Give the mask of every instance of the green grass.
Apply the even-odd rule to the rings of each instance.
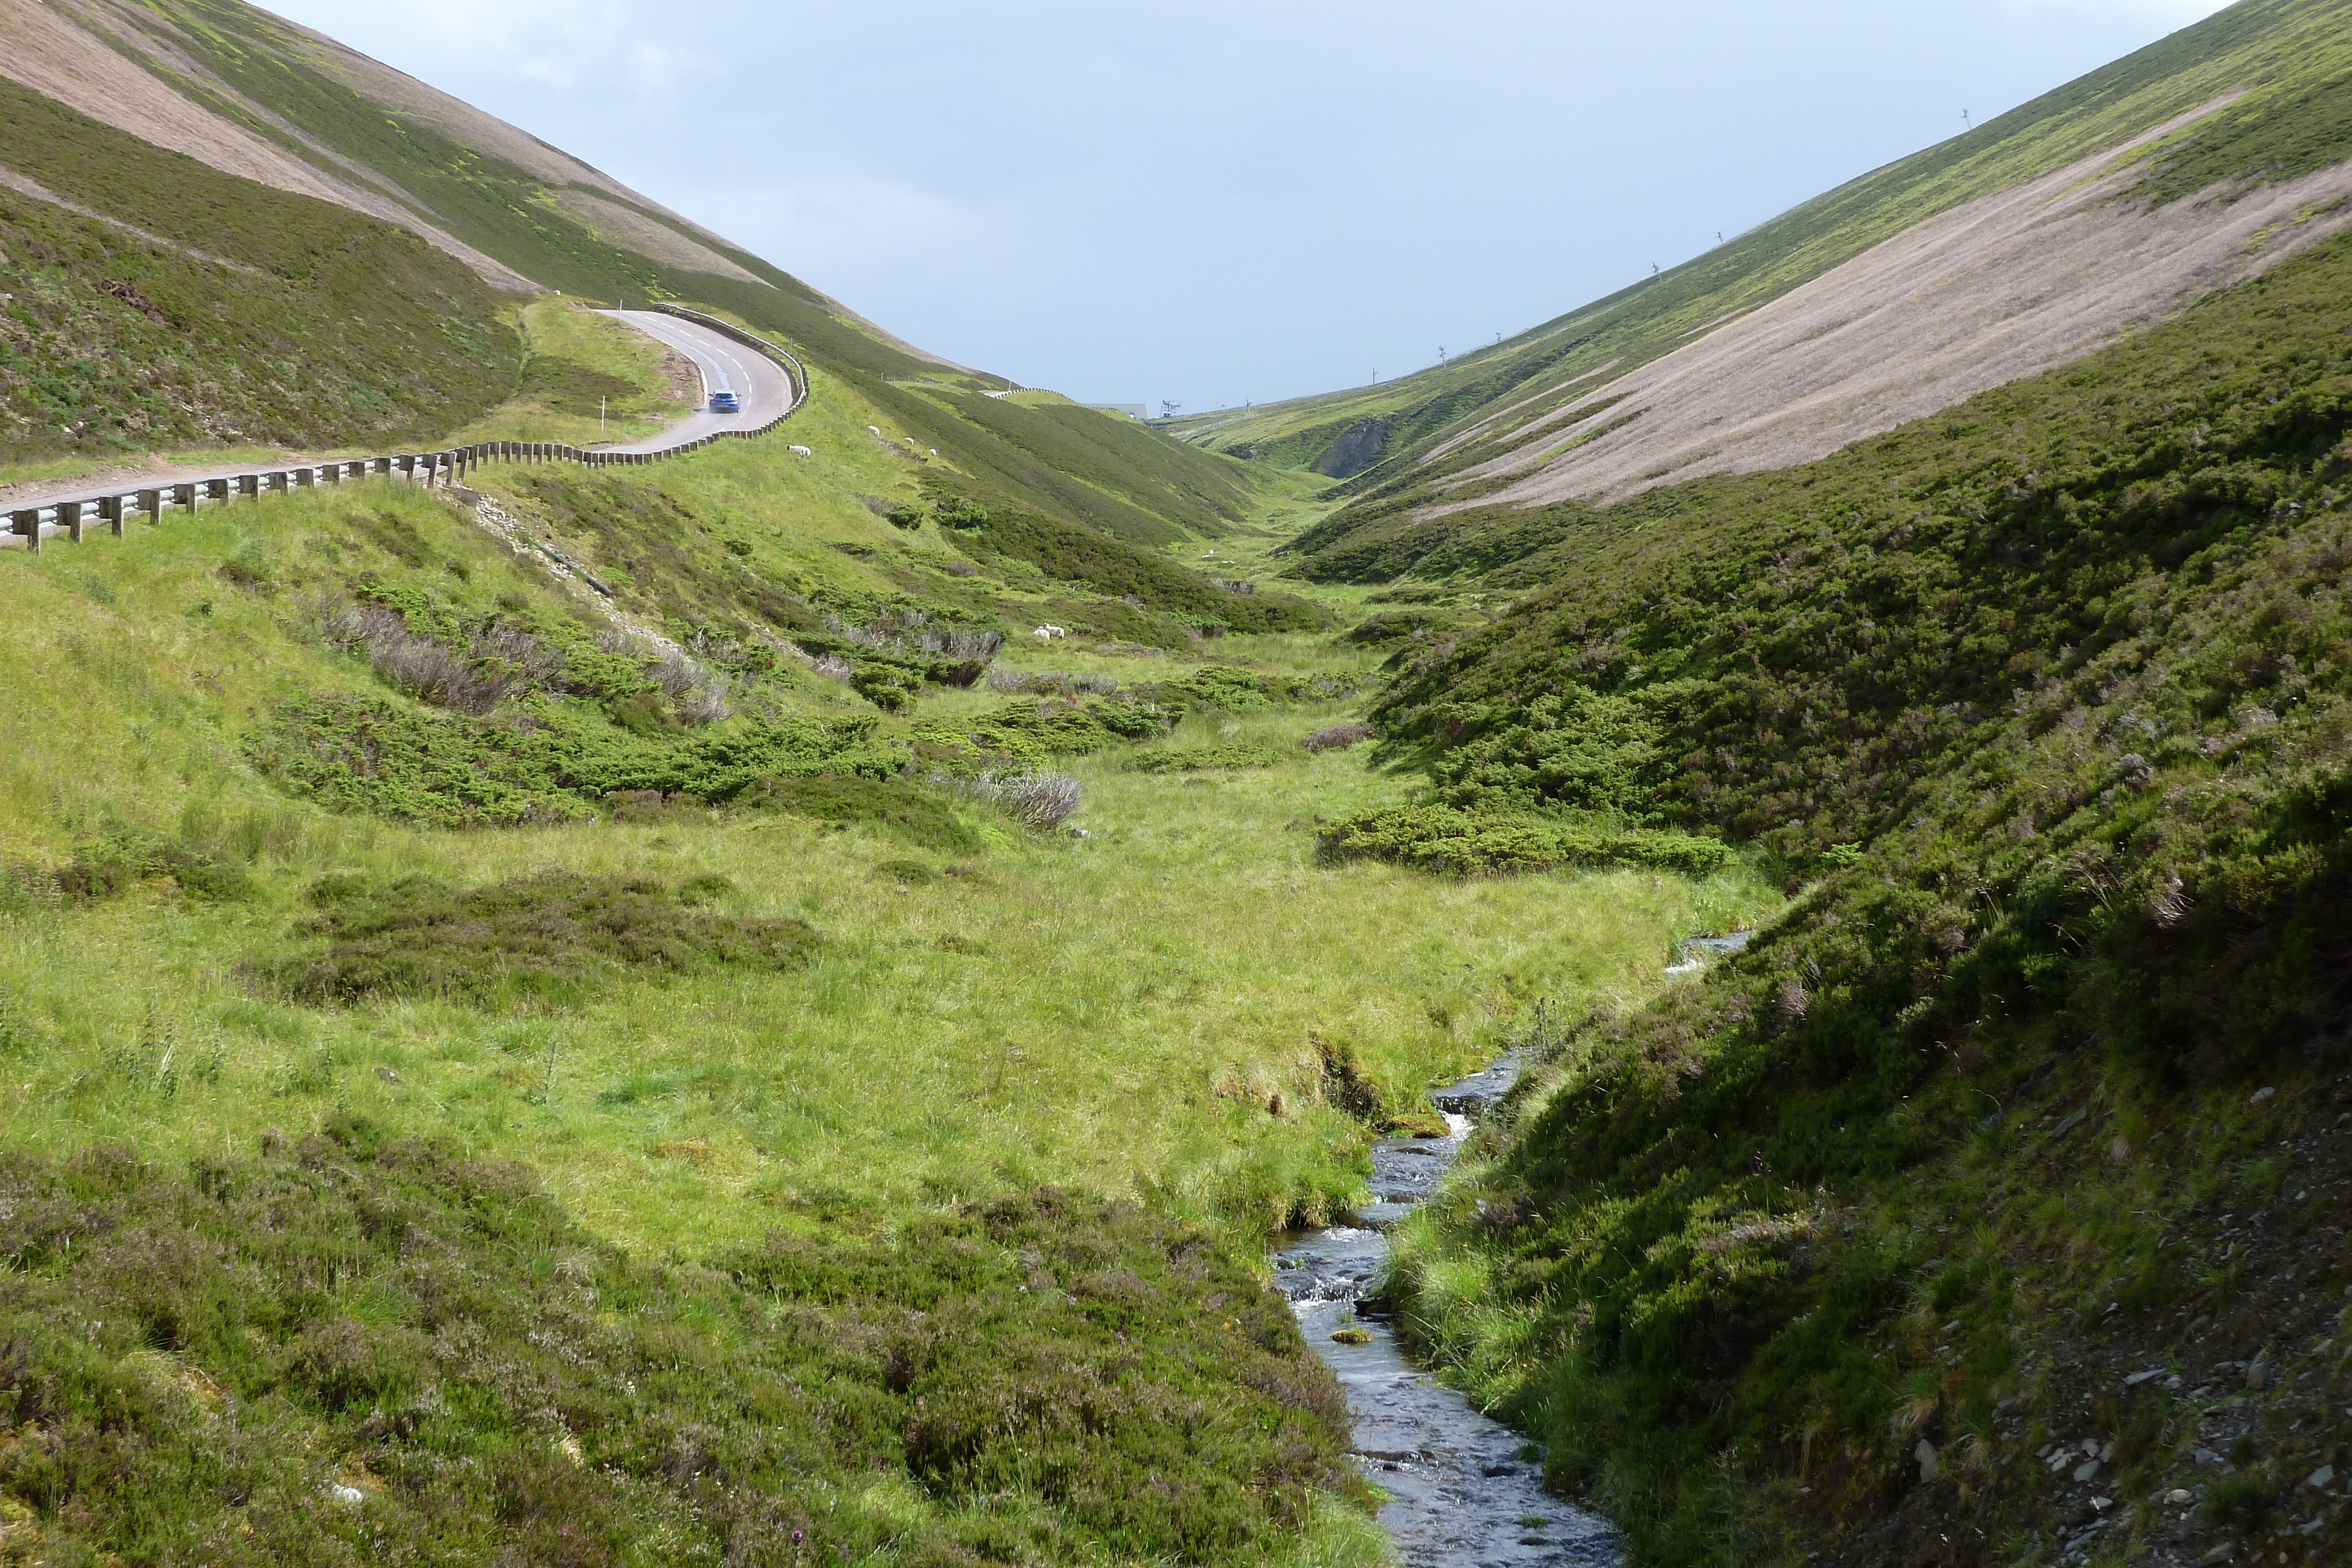
[[[677,390],[664,371],[664,348],[575,299],[540,298],[518,312],[525,355],[516,392],[505,403],[448,437],[453,444],[501,440],[554,442],[585,446],[646,440],[693,411],[697,381]]]
[[[693,644],[748,712],[694,726],[644,659],[597,643],[602,611],[439,499],[388,482],[266,498],[0,561],[0,604],[25,631],[0,661],[0,1087],[12,1180],[122,1215],[121,1234],[194,1258],[256,1204],[314,1193],[253,1289],[193,1265],[118,1313],[128,1254],[79,1247],[0,1276],[0,1301],[77,1466],[92,1451],[76,1419],[118,1394],[145,1458],[68,1518],[45,1472],[0,1471],[51,1544],[131,1552],[212,1539],[239,1488],[257,1539],[333,1542],[354,1524],[319,1496],[338,1477],[370,1493],[358,1516],[429,1552],[466,1550],[493,1494],[509,1539],[604,1542],[623,1516],[680,1542],[724,1534],[755,1494],[814,1539],[918,1563],[956,1546],[1056,1561],[1374,1563],[1382,1548],[1334,1460],[1333,1390],[1253,1280],[1268,1228],[1324,1218],[1361,1195],[1370,1137],[1426,1115],[1425,1085],[1485,1061],[1533,998],[1629,1005],[1654,989],[1680,935],[1751,921],[1779,900],[1752,876],[1567,872],[1454,883],[1382,864],[1319,865],[1318,822],[1408,803],[1415,781],[1297,742],[1353,712],[1378,652],[1317,632],[1007,646],[1008,664],[1113,676],[1120,690],[1074,707],[927,683],[894,715],[773,649],[798,637],[880,664],[901,656],[848,635],[869,626],[1013,629],[1077,592],[1006,570],[953,576],[954,541],[891,527],[863,497],[912,491],[916,471],[875,442],[846,440],[798,461],[776,441],[730,444],[617,485],[537,469],[491,470],[479,483],[615,587],[619,609]],[[276,737],[308,713],[349,779],[404,779],[394,732],[472,737],[435,765],[484,789],[483,746],[530,763],[536,826],[454,828],[400,793],[286,788]],[[1034,834],[944,782],[892,777],[915,758],[945,775],[1007,762],[1074,775],[1087,837]],[[365,643],[389,623],[469,672],[438,697]],[[397,1250],[415,1233],[473,1272],[464,1305],[438,1304]],[[258,1488],[240,1467],[295,1429],[313,1434],[300,1487]],[[824,381],[802,430],[861,433],[873,406]],[[74,1301],[122,1334],[77,1350],[44,1327]],[[1277,768],[1137,772],[1152,756],[1280,758]],[[851,1424],[801,1425],[792,1388],[823,1386]],[[171,1387],[234,1393],[246,1442]],[[722,1505],[687,1451],[698,1443],[742,1483]],[[580,1492],[551,1406],[607,1492]]]

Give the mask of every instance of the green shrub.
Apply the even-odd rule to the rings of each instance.
[[[1087,527],[1023,511],[1001,509],[980,523],[956,523],[949,526],[983,529],[969,548],[982,549],[1034,566],[1050,579],[1083,584],[1108,597],[1130,599],[1150,609],[1180,615],[1200,626],[1254,632],[1319,629],[1328,624],[1329,615],[1318,606],[1287,594],[1237,595],[1156,553]]]
[[[945,803],[913,784],[853,777],[817,776],[767,780],[744,797],[745,803],[833,824],[869,826],[918,847],[952,854],[971,854],[982,849],[981,839]]]
[[[1139,700],[1183,706],[1209,711],[1269,711],[1296,703],[1334,701],[1354,695],[1360,687],[1353,676],[1293,676],[1243,669],[1230,664],[1208,664],[1189,676],[1169,681],[1137,684],[1134,694]]]
[[[908,706],[924,682],[921,672],[876,661],[859,664],[850,681],[851,688],[886,712],[898,712]]]
[[[1056,755],[1087,755],[1115,749],[1132,741],[1157,737],[1174,727],[1181,711],[1133,697],[1076,703],[1055,701],[1009,704],[975,719],[919,721],[913,728],[919,758],[947,772],[966,775],[987,768],[1036,763]]]
[[[1539,816],[1470,813],[1442,806],[1396,808],[1367,813],[1332,824],[1317,834],[1318,857],[1327,864],[1371,858],[1452,874],[1527,872],[1566,867],[1636,866],[1700,876],[1723,868],[1731,859],[1730,847],[1718,841],[1670,831],[1614,829]]]
[[[247,971],[300,1002],[338,1006],[375,998],[434,997],[483,1003],[518,997],[573,995],[600,973],[617,967],[683,973],[720,966],[773,971],[799,967],[816,949],[814,931],[797,919],[728,917],[699,908],[710,889],[684,894],[648,879],[589,878],[564,872],[548,872],[464,891],[423,877],[369,886],[337,878],[314,884],[310,895],[321,913],[298,931],[298,951],[249,963]]]
[[[1126,1207],[1047,1191],[922,1218],[878,1240],[834,1226],[685,1267],[635,1258],[572,1224],[528,1174],[338,1114],[310,1136],[267,1139],[265,1157],[206,1156],[181,1175],[107,1146],[64,1165],[0,1154],[0,1419],[20,1437],[0,1450],[9,1537],[50,1562],[218,1556],[226,1540],[254,1562],[321,1563],[400,1551],[424,1561],[634,1562],[655,1542],[663,1558],[777,1568],[845,1562],[1228,1563],[1277,1551],[1329,1493],[1360,1490],[1344,1458],[1349,1423],[1336,1381],[1301,1343],[1286,1304],[1210,1238]],[[363,1489],[357,1507],[331,1500],[341,1482]]]
[[[137,883],[170,878],[177,890],[194,898],[211,901],[234,901],[249,896],[253,883],[245,869],[187,845],[133,835],[117,835],[79,846],[73,861],[55,873],[60,892],[68,898],[86,903],[119,894]]]
[[[1253,768],[1276,766],[1286,760],[1285,754],[1269,747],[1237,743],[1172,747],[1138,752],[1126,763],[1129,770],[1145,773],[1163,773],[1229,768]]]
[[[337,810],[447,826],[496,826],[590,820],[606,797],[635,791],[727,802],[764,780],[827,771],[885,779],[904,768],[906,753],[871,742],[875,720],[739,720],[676,737],[661,730],[632,735],[543,704],[513,716],[484,717],[427,712],[366,696],[324,695],[282,703],[247,741],[246,752],[260,771],[290,790]]]
[[[1341,633],[1343,641],[1354,644],[1376,647],[1423,640],[1433,633],[1458,630],[1460,623],[1449,616],[1424,609],[1381,610]]]

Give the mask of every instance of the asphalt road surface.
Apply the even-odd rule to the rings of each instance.
[[[693,322],[657,312],[620,310],[602,312],[685,354],[696,366],[703,381],[702,409],[654,437],[637,444],[603,449],[626,453],[657,452],[725,429],[755,427],[779,418],[790,408],[793,393],[789,378],[782,366],[734,340]],[[707,408],[709,393],[723,390],[736,392],[743,405],[740,413],[713,413]]]

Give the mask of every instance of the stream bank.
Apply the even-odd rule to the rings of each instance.
[[[1373,1146],[1372,1200],[1330,1228],[1286,1235],[1276,1253],[1277,1285],[1291,1302],[1308,1342],[1341,1380],[1355,1419],[1351,1448],[1365,1475],[1389,1497],[1377,1517],[1393,1539],[1403,1568],[1587,1568],[1621,1563],[1613,1531],[1604,1521],[1547,1493],[1528,1444],[1411,1363],[1385,1322],[1358,1317],[1354,1305],[1385,1277],[1390,1252],[1386,1231],[1437,1186],[1475,1120],[1508,1091],[1520,1067],[1516,1054],[1470,1078],[1432,1092],[1451,1130],[1447,1137],[1384,1139]]]

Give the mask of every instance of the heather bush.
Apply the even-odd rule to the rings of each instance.
[[[1720,841],[1672,831],[1626,829],[1550,816],[1466,812],[1439,805],[1396,808],[1362,814],[1331,824],[1317,833],[1318,858],[1327,864],[1370,858],[1453,874],[1532,872],[1565,867],[1636,866],[1704,876],[1724,868],[1733,859],[1730,847]]]
[[[1360,721],[1349,721],[1319,728],[1305,737],[1300,743],[1303,748],[1311,753],[1347,749],[1372,738],[1376,733],[1370,725]]]
[[[313,884],[309,895],[320,913],[298,931],[291,950],[248,962],[247,972],[297,1001],[339,1005],[394,997],[438,997],[480,1004],[527,997],[574,997],[602,971],[617,967],[683,972],[716,966],[774,971],[803,965],[817,946],[814,931],[799,919],[732,917],[706,910],[707,888],[677,889],[648,878],[591,878],[553,871],[462,891],[427,878],[409,878],[377,886],[333,877]]]
[[[635,1258],[575,1226],[527,1173],[339,1113],[296,1140],[271,1134],[260,1158],[219,1152],[177,1170],[105,1145],[62,1164],[1,1153],[0,1422],[20,1440],[0,1443],[0,1551],[47,1561],[217,1556],[223,1541],[257,1563],[328,1563],[380,1554],[391,1542],[422,1560],[622,1563],[657,1540],[669,1556],[769,1568],[842,1562],[974,1563],[1017,1536],[1025,1561],[1231,1563],[1279,1546],[1334,1490],[1349,1490],[1345,1402],[1295,1333],[1286,1304],[1205,1236],[1126,1207],[1047,1190],[937,1212],[879,1238],[783,1232],[688,1268]]]

